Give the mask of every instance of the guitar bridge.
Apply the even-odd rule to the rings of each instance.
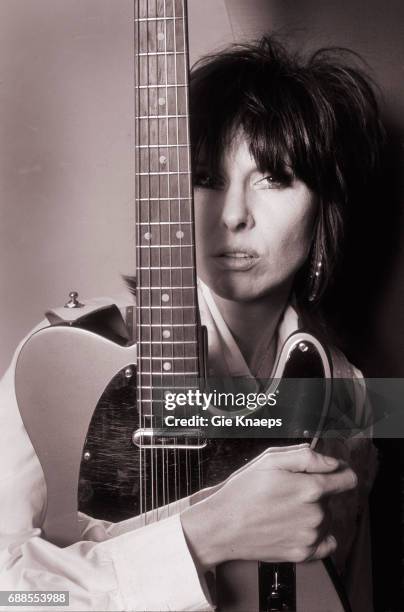
[[[141,449],[168,449],[191,450],[200,450],[207,446],[207,439],[199,429],[179,430],[180,431],[172,430],[168,431],[161,428],[140,428],[133,433],[132,440],[134,445]]]

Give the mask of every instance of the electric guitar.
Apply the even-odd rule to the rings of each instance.
[[[204,377],[207,354],[206,336],[199,322],[196,281],[188,107],[188,48],[185,0],[136,0],[135,5],[136,262],[135,343],[117,307],[110,304],[82,305],[74,292],[65,307],[48,313],[49,326],[33,334],[21,351],[16,368],[17,398],[23,421],[43,468],[47,486],[47,509],[43,527],[44,537],[62,547],[81,539],[76,512],[80,509],[99,518],[119,520],[143,513],[145,521],[158,519],[158,510],[193,492],[219,482],[271,444],[273,440],[208,440],[199,429],[169,431],[164,425],[164,393],[199,388]],[[222,612],[293,610],[300,612],[343,612],[349,608],[335,589],[330,570],[321,562],[298,564],[271,564],[239,561],[224,564],[217,568],[218,606]],[[292,444],[300,439],[316,441],[326,417],[331,390],[331,368],[325,349],[314,336],[300,331],[289,338],[282,350],[270,392],[279,391],[285,378],[323,378],[323,392],[307,427],[301,402],[305,394],[301,388],[293,401]]]

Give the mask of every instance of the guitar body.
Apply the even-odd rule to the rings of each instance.
[[[80,539],[78,507],[99,518],[120,520],[140,513],[138,482],[145,464],[157,450],[143,451],[143,468],[137,447],[132,444],[132,433],[140,426],[136,410],[136,389],[134,372],[137,364],[137,347],[122,345],[86,329],[57,324],[36,332],[22,348],[16,367],[17,398],[22,418],[43,469],[47,487],[47,508],[43,529],[45,538],[60,546],[66,546]],[[226,612],[258,612],[272,608],[262,607],[273,587],[262,576],[262,569],[271,564],[241,561],[223,564],[217,568],[218,600],[219,610]],[[296,587],[296,612],[341,612],[345,610],[331,577],[322,561],[295,565],[293,569]],[[215,484],[270,445],[270,440],[229,439],[209,442],[203,461],[206,466],[204,480],[192,489],[182,488],[181,495],[190,494],[199,487]],[[126,389],[126,417],[121,394],[116,397],[116,406],[104,401],[106,382],[124,380],[120,387]],[[124,475],[125,487],[133,493],[125,496],[126,514],[119,513],[122,484],[119,480],[119,469],[112,469],[115,455],[122,465],[129,464],[130,468]],[[282,352],[278,367],[291,367],[290,353],[303,339],[306,343],[311,336],[305,334],[296,337]],[[175,462],[184,461],[191,451],[172,451],[162,450],[167,471]],[[114,430],[118,432],[118,444],[112,453],[109,449]],[[84,481],[84,504],[79,504],[80,486],[87,471]],[[103,493],[96,490],[101,479],[104,483]],[[116,418],[112,423],[110,414],[115,414]]]
[[[47,488],[47,508],[43,529],[45,538],[60,546],[66,546],[81,538],[77,519],[79,474],[87,435],[94,411],[109,381],[121,371],[136,365],[136,346],[121,346],[103,337],[82,329],[71,327],[55,326],[46,328],[34,334],[22,349],[16,367],[16,386],[17,400],[22,418],[43,469]]]

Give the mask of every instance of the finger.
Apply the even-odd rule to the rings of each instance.
[[[340,467],[340,463],[338,459],[320,454],[310,449],[308,445],[298,447],[288,447],[288,450],[283,452],[271,452],[262,457],[263,468],[274,468],[283,469],[295,472],[318,473],[328,473],[334,471]]]
[[[323,475],[315,475],[315,479],[317,491],[317,495],[315,495],[315,500],[331,495],[337,494],[354,489],[357,485],[358,480],[354,471],[349,468],[345,468],[331,474]]]
[[[92,525],[83,535],[82,533],[82,538],[87,541],[91,541],[98,542],[105,541],[108,537],[105,527],[100,525]]]
[[[268,455],[278,454],[304,449],[308,449],[310,448],[308,443],[301,443],[303,444],[278,447],[270,447],[266,449],[256,457],[247,463],[243,465],[238,469],[231,474],[222,484],[227,481],[241,473],[263,459]]]
[[[316,548],[313,554],[307,559],[308,561],[315,560],[323,559],[329,556],[334,553],[337,548],[337,543],[335,537],[330,534],[320,542]]]

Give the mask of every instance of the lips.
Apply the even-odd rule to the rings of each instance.
[[[244,271],[252,268],[258,261],[259,257],[257,252],[251,249],[240,248],[224,249],[213,256],[216,264],[223,269]]]

